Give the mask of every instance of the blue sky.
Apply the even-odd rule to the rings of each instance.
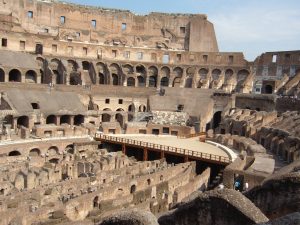
[[[220,51],[231,51],[244,52],[246,59],[253,60],[262,53],[268,51],[300,50],[300,0],[80,0],[66,0],[69,2],[88,5],[92,5],[112,8],[127,9],[138,14],[146,14],[150,12],[193,13],[203,13],[208,15],[208,19],[214,23]]]

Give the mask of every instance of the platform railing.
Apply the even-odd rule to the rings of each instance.
[[[229,157],[222,156],[206,153],[191,150],[180,148],[169,146],[147,142],[130,139],[119,137],[102,134],[97,134],[95,135],[96,139],[105,140],[103,141],[108,141],[120,144],[126,144],[138,147],[141,147],[149,149],[161,150],[161,151],[174,153],[187,156],[191,156],[196,158],[203,159],[225,163],[231,163],[231,161]]]

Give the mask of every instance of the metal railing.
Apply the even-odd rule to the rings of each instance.
[[[195,151],[182,148],[180,148],[169,146],[147,142],[130,139],[119,137],[102,134],[97,134],[95,135],[96,139],[102,140],[104,141],[108,141],[120,144],[126,144],[137,147],[142,147],[144,148],[158,150],[166,152],[174,153],[182,155],[189,156],[196,158],[202,159],[219,162],[227,164],[231,163],[230,157],[226,157],[212,154]]]

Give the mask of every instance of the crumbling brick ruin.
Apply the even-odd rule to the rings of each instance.
[[[300,51],[272,52],[264,53],[253,62],[247,61],[241,52],[220,52],[213,25],[204,14],[179,14],[153,13],[141,16],[126,10],[109,9],[78,5],[54,0],[0,0],[0,207],[0,225],[159,225],[185,225],[296,224],[299,220],[299,178],[300,140],[299,119]]]

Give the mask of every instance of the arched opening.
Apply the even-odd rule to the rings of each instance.
[[[5,74],[4,70],[0,68],[0,82],[5,82]]]
[[[140,105],[139,108],[139,112],[146,112],[146,106],[144,105]]]
[[[56,126],[57,122],[57,117],[54,115],[49,115],[46,119],[46,124],[55,124]]]
[[[144,87],[145,85],[145,81],[144,77],[140,76],[137,77],[138,81],[138,86],[140,87]]]
[[[99,208],[99,198],[97,195],[93,200],[93,208]]]
[[[74,145],[72,144],[65,147],[65,152],[70,154],[74,154]]]
[[[88,71],[90,68],[90,63],[86,61],[83,61],[82,64],[83,71],[84,70]]]
[[[8,156],[21,156],[21,153],[19,151],[15,150],[10,152],[9,152]]]
[[[150,76],[149,79],[149,87],[156,87],[157,85],[156,86],[157,82],[157,77],[155,76]]]
[[[191,77],[187,77],[189,78],[186,78],[185,84],[185,88],[192,88],[193,82],[193,78]]]
[[[173,83],[173,87],[180,87],[181,79],[180,77],[176,77],[175,79],[174,77]]]
[[[172,86],[175,87],[180,87],[181,81],[183,74],[183,69],[179,67],[175,67],[173,71],[175,75],[175,78],[174,78]]]
[[[227,80],[231,78],[232,77],[234,73],[232,69],[227,69],[225,72],[225,80]]]
[[[15,69],[14,69],[10,71],[9,74],[9,82],[21,82],[21,72],[19,70]]]
[[[70,85],[81,85],[82,83],[81,77],[80,74],[76,73],[71,73],[70,76]]]
[[[27,116],[22,116],[18,118],[17,121],[17,125],[18,127],[22,126],[28,128],[29,126],[29,117]]]
[[[207,76],[209,71],[207,69],[203,68],[202,67],[199,71],[200,79],[207,79]]]
[[[130,104],[132,105],[129,105],[128,110],[128,112],[135,112],[135,108],[134,104]]]
[[[99,73],[99,84],[105,84],[105,78],[103,73]]]
[[[74,125],[79,126],[84,123],[84,116],[82,115],[76,115],[74,118]]]
[[[55,146],[51,146],[47,151],[47,156],[54,156],[59,154],[59,151],[57,147]]]
[[[124,124],[123,120],[124,122],[122,114],[119,113],[115,115],[115,119],[118,123],[119,121],[120,126],[123,127],[123,122]]]
[[[26,72],[25,77],[25,82],[28,83],[37,83],[37,75],[35,71],[31,70],[30,70]]]
[[[161,78],[161,86],[164,87],[168,87],[169,85],[169,78],[168,77],[165,77]]]
[[[158,74],[158,70],[155,66],[151,66],[151,68],[150,66],[148,70],[149,78],[149,87],[157,87],[157,80]]]
[[[221,123],[221,117],[222,113],[223,112],[219,111],[215,113],[213,117],[213,129],[217,129],[215,128],[219,127],[220,121]]]
[[[31,149],[29,153],[29,156],[32,157],[37,157],[41,155],[41,153],[40,149],[36,148],[32,149]]]
[[[136,192],[136,185],[132,185],[130,189],[130,193],[132,194]]]
[[[273,89],[272,85],[266,85],[265,88],[265,93],[268,94],[273,94]]]
[[[116,74],[112,74],[112,77],[113,85],[117,86],[118,84],[119,86],[119,76]]]
[[[135,86],[135,79],[133,77],[129,77],[127,80],[127,86]]]
[[[111,120],[111,115],[110,115],[106,113],[102,114],[102,122],[110,122]]]
[[[218,69],[214,69],[212,72],[212,79],[214,80],[218,80],[220,76],[221,72],[222,71]]]
[[[4,124],[8,124],[11,125],[12,128],[14,125],[14,119],[12,115],[8,115],[4,117],[4,122],[3,120]]]
[[[61,116],[60,120],[60,124],[67,124],[71,125],[71,116],[69,115],[65,115]]]

